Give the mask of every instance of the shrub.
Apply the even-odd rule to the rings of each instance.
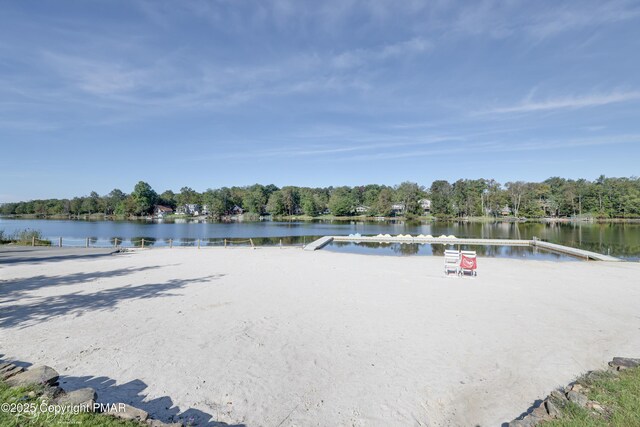
[[[18,244],[26,245],[27,244],[32,244],[35,239],[35,245],[46,246],[52,245],[49,240],[44,239],[41,231],[32,229],[23,229],[15,232],[11,235],[4,235],[5,242],[9,241]]]

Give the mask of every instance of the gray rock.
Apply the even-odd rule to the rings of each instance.
[[[544,404],[542,404],[536,408],[531,412],[530,416],[538,421],[542,421],[550,419],[549,414],[548,414]]]
[[[146,422],[149,426],[154,427],[183,427],[183,423],[165,423],[161,421],[157,420],[149,419]]]
[[[124,410],[120,411],[117,403],[108,411],[106,413],[112,416],[123,419],[128,420],[146,421],[148,418],[148,413],[140,409],[124,404]]]
[[[553,390],[550,394],[550,396],[551,398],[556,400],[559,402],[563,402],[567,401],[567,398],[564,392],[557,390]]]
[[[586,406],[588,402],[588,398],[584,395],[580,393],[576,392],[572,390],[568,392],[567,396],[569,401],[573,402],[579,406],[582,407],[586,407]]]
[[[586,388],[580,384],[574,384],[571,389],[571,390],[579,393],[583,391]]]
[[[8,369],[1,373],[0,374],[0,380],[4,381],[5,380],[9,379],[14,376],[24,371],[25,370],[21,367],[13,366],[12,368]]]
[[[58,396],[62,393],[63,393],[63,389],[57,386],[46,386],[43,392],[43,397],[47,398],[47,400],[52,400]]]
[[[57,383],[59,375],[53,368],[46,366],[36,366],[38,367],[33,367],[26,371],[16,375],[6,381],[8,385],[13,386],[44,385],[53,385]]]
[[[599,413],[601,413],[605,412],[605,410],[603,406],[596,402],[590,401],[587,405],[588,408],[593,410]]]
[[[90,408],[90,411],[93,411],[93,407],[97,397],[95,390],[91,388],[84,388],[69,392],[65,392],[61,394],[56,398],[55,403],[62,405],[72,405],[70,406],[82,405]]]
[[[515,420],[509,423],[509,427],[532,427],[536,426],[538,422],[536,418],[535,418],[528,415],[521,419]]]
[[[563,415],[559,407],[550,400],[547,400],[545,403],[546,408],[548,413],[551,418],[559,418]]]
[[[10,363],[5,363],[7,364],[3,364],[1,368],[0,366],[0,374],[1,374],[11,369],[15,368],[15,365],[14,365]]]
[[[636,359],[619,357],[614,357],[610,363],[609,361],[609,366],[613,367],[619,370],[640,367],[640,359]]]

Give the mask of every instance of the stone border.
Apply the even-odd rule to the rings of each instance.
[[[51,405],[70,406],[85,408],[87,412],[95,412],[96,408],[106,416],[113,416],[125,420],[136,421],[154,427],[183,427],[183,423],[167,423],[149,418],[148,412],[123,403],[112,403],[101,405],[96,405],[97,397],[96,391],[91,388],[84,388],[72,391],[65,391],[58,385],[59,373],[52,368],[44,365],[31,367],[27,370],[10,362],[4,362],[0,361],[0,380],[4,382],[11,387],[24,387],[32,385],[44,386],[44,390],[41,396],[48,398]],[[30,397],[36,397],[35,393],[31,391]]]
[[[583,408],[591,410],[594,415],[605,416],[610,415],[610,410],[598,402],[589,400],[587,396],[589,389],[584,380],[596,379],[606,373],[616,373],[622,370],[640,367],[640,359],[635,359],[619,357],[614,357],[612,361],[608,363],[609,367],[606,371],[602,370],[590,371],[579,379],[563,388],[552,391],[541,403],[526,414],[519,417],[508,423],[508,427],[532,427],[553,419],[562,418],[565,405],[571,402]]]

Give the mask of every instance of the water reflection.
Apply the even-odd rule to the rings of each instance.
[[[153,237],[149,237],[142,236],[138,237],[132,237],[130,240],[131,245],[134,247],[150,247],[155,245],[157,239]]]
[[[408,243],[344,242],[334,241],[322,249],[335,252],[374,255],[409,256],[413,255],[432,256],[443,256],[445,249],[468,250],[473,250],[477,252],[478,256],[487,257],[492,257],[547,260],[562,261],[578,261],[578,259],[570,256],[541,250],[537,248],[518,246],[469,245],[453,245]]]

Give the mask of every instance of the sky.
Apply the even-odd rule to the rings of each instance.
[[[86,0],[0,0],[0,202],[109,193],[114,187],[130,193],[137,181],[146,180],[157,192],[189,186],[196,190],[254,183],[321,187],[333,185],[394,184],[409,180],[427,186],[435,179],[493,178],[503,183],[516,180],[541,181],[552,176],[593,179],[604,176],[639,176],[640,169],[640,1],[533,1],[295,0],[254,1],[242,0]]]

